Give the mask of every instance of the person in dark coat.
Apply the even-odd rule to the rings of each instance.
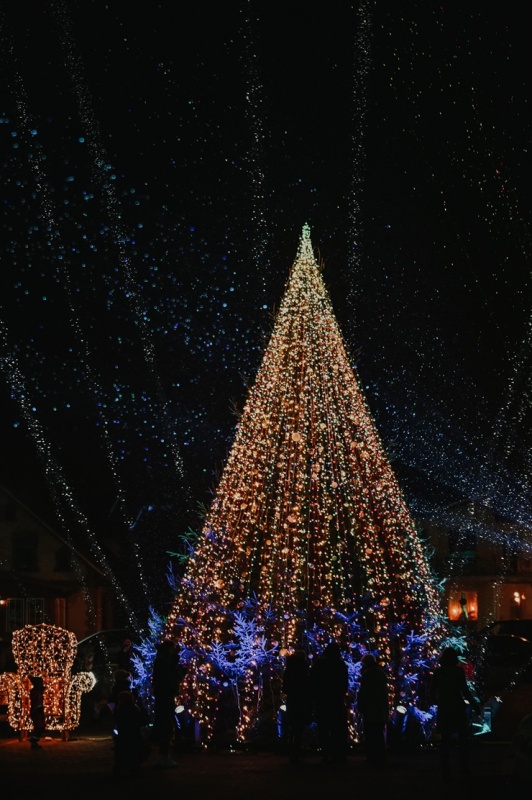
[[[448,778],[450,773],[451,748],[454,734],[458,739],[458,745],[460,769],[462,774],[469,774],[469,724],[468,703],[470,708],[477,703],[469,688],[464,668],[460,665],[458,651],[454,648],[448,647],[440,654],[439,665],[435,670],[431,680],[431,697],[437,706],[436,723],[436,732],[441,736],[440,749],[441,765],[444,779]]]
[[[319,744],[325,763],[338,764],[345,762],[347,754],[348,739],[346,698],[348,689],[348,671],[347,666],[342,657],[339,645],[333,641],[327,645],[322,656],[316,659],[310,671],[310,680],[317,725]]]
[[[312,722],[312,702],[310,690],[310,681],[306,654],[302,651],[297,651],[287,657],[283,679],[282,690],[286,697],[286,720],[288,732],[289,754],[291,762],[298,762],[301,756],[303,735],[304,729]]]
[[[132,692],[125,690],[118,693],[117,702],[113,712],[115,749],[114,756],[114,771],[116,775],[124,770],[132,774],[138,773],[141,764],[147,757],[149,753],[149,745],[143,733],[143,728],[149,723],[149,717],[146,711],[138,705]]]
[[[360,713],[362,718],[362,730],[367,763],[373,766],[383,766],[386,761],[386,727],[389,715],[388,678],[386,672],[377,662],[374,656],[368,653],[361,660],[361,669],[360,684],[357,696],[357,709]]]
[[[124,639],[120,650],[117,656],[117,665],[118,669],[127,671],[130,675],[134,675],[133,654],[134,656],[133,645],[131,639],[128,638]]]
[[[44,682],[42,676],[30,676],[30,680],[32,687],[29,692],[30,706],[30,717],[32,721],[33,728],[30,735],[30,744],[33,749],[40,749],[39,739],[44,735],[46,728],[44,705]]]
[[[131,684],[131,677],[130,673],[122,669],[117,669],[114,674],[114,682],[111,688],[108,700],[108,704],[113,711],[118,702],[118,698],[121,692],[131,692],[135,695],[136,693],[132,691]]]
[[[169,751],[175,728],[175,698],[179,691],[181,681],[187,671],[181,664],[175,642],[169,639],[161,642],[157,647],[157,653],[153,663],[152,680],[152,689],[154,701],[154,731],[159,750],[159,767],[172,767],[176,766],[175,762],[170,758]]]

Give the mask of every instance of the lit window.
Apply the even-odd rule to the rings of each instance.
[[[449,619],[456,622],[477,621],[478,617],[478,599],[476,591],[454,590],[449,597],[448,612]]]

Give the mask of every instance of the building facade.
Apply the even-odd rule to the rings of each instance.
[[[449,508],[445,519],[439,524],[423,521],[422,526],[426,539],[432,551],[432,566],[437,576],[444,581],[444,610],[452,622],[466,622],[472,627],[480,629],[495,620],[532,618],[532,550],[529,532],[500,517],[487,506],[474,503],[461,503]]]
[[[7,489],[0,485],[0,636],[3,641],[9,641],[13,631],[27,625],[47,623],[71,630],[79,640],[98,630],[114,627],[116,613],[112,586],[100,567],[87,556],[53,529]]]

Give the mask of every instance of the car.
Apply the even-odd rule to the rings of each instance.
[[[500,661],[512,665],[519,666],[526,663],[530,659],[532,659],[532,641],[521,636],[510,634],[493,634],[486,637],[486,651],[491,660]]]
[[[506,687],[515,682],[528,683],[532,681],[532,620],[500,620],[493,623],[482,631],[481,639],[483,654],[481,671],[484,683],[489,690],[496,691]]]
[[[499,620],[492,623],[486,630],[488,637],[501,636],[516,636],[532,642],[532,619],[511,619],[509,620]]]

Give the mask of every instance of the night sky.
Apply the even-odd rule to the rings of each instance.
[[[96,558],[99,545],[126,541],[129,555],[121,578],[136,609],[163,603],[168,550],[178,549],[180,534],[199,527],[227,455],[239,411],[260,364],[304,224],[308,222],[341,329],[385,447],[414,516],[438,521],[452,503],[491,497],[500,514],[528,526],[530,509],[527,382],[530,371],[531,54],[527,3],[334,2],[315,8],[300,2],[167,3],[21,2],[5,7],[0,23],[2,32],[0,350],[0,482],[74,542],[86,544]]]

